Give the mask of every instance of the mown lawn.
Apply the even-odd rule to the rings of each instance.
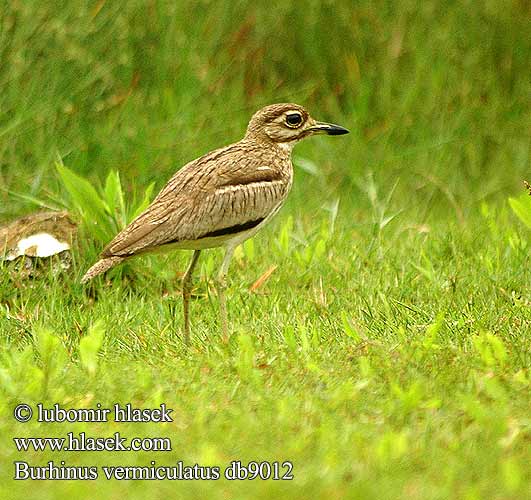
[[[69,207],[72,203],[54,165],[57,159],[100,189],[109,171],[119,171],[128,207],[136,204],[152,181],[158,190],[180,165],[209,150],[240,138],[251,113],[267,103],[291,100],[305,105],[315,117],[349,127],[352,134],[339,138],[316,137],[295,148],[296,178],[289,201],[269,227],[238,250],[230,271],[228,295],[232,335],[228,344],[221,340],[214,278],[222,251],[206,252],[198,265],[192,308],[192,343],[186,348],[181,341],[180,279],[190,256],[186,251],[140,258],[84,287],[78,281],[104,245],[84,230],[70,270],[57,274],[46,261],[38,279],[21,279],[9,264],[0,264],[0,495],[4,498],[202,498],[531,499],[531,313],[530,230],[513,214],[507,198],[525,193],[522,181],[531,176],[528,60],[531,54],[525,2],[486,2],[474,9],[466,2],[409,2],[311,3],[302,12],[295,2],[259,7],[250,2],[133,2],[121,6],[107,2],[68,4],[4,2],[0,17],[0,221],[36,210],[34,199]],[[233,460],[293,462],[293,481],[106,481],[102,466],[199,465],[227,467]],[[142,408],[171,407],[173,423],[16,423],[12,411],[20,403],[68,408],[111,408],[116,402]],[[96,437],[170,437],[172,451],[142,452],[17,452],[13,437],[63,437],[69,432]],[[16,460],[36,465],[98,466],[96,481],[13,481]]]
[[[216,301],[206,274],[211,261],[204,262],[194,304],[194,338],[190,349],[184,348],[173,327],[170,304],[178,298],[171,281],[166,281],[169,293],[156,286],[123,286],[117,281],[99,285],[97,300],[91,300],[73,278],[45,279],[14,292],[7,281],[1,285],[7,307],[2,375],[3,413],[8,415],[16,401],[79,408],[131,403],[138,407],[156,407],[162,403],[175,410],[173,424],[86,423],[82,424],[17,424],[6,416],[3,434],[3,484],[13,492],[26,490],[28,484],[7,481],[13,473],[11,461],[23,459],[34,465],[63,460],[69,465],[170,464],[182,460],[185,464],[222,465],[234,460],[291,460],[294,465],[294,482],[191,483],[98,481],[94,487],[106,494],[127,491],[140,496],[178,492],[194,497],[277,497],[289,491],[294,497],[427,498],[524,498],[529,495],[530,357],[529,257],[517,228],[502,214],[474,218],[467,226],[434,226],[424,233],[398,225],[376,236],[367,228],[354,231],[340,222],[324,253],[309,262],[298,261],[295,243],[283,250],[276,239],[287,223],[279,221],[255,241],[254,254],[243,252],[233,269],[230,302],[234,333],[228,346],[222,343],[217,324]],[[96,436],[170,436],[174,451],[161,453],[15,453],[12,436],[54,436],[83,432]],[[103,321],[105,336],[96,371],[89,375],[78,359],[78,342],[97,320]],[[82,492],[88,487],[83,483],[39,483],[39,496],[55,498],[59,492]],[[272,265],[279,266],[257,293],[249,293],[250,284]],[[46,328],[57,341],[46,355],[40,328]],[[317,249],[321,236],[309,236],[308,248]],[[34,334],[42,341],[34,348]],[[173,267],[173,257],[162,257]]]

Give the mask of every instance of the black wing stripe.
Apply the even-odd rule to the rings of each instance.
[[[256,220],[249,221],[245,223],[227,227],[210,232],[201,235],[198,239],[220,236],[235,234],[243,232],[254,228],[264,221],[265,218],[260,218]]]

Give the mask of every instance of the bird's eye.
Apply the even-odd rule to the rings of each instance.
[[[300,113],[291,113],[286,116],[286,124],[290,127],[296,128],[297,127],[301,125],[302,121],[302,117]]]

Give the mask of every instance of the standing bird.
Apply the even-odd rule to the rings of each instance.
[[[270,105],[256,112],[251,118],[244,138],[238,142],[207,154],[187,164],[174,175],[149,206],[113,239],[102,252],[101,259],[88,270],[80,282],[84,283],[129,258],[150,251],[166,248],[195,250],[183,278],[184,340],[188,343],[190,334],[189,306],[193,272],[202,249],[225,246],[225,254],[218,276],[218,287],[223,337],[227,339],[228,333],[225,290],[227,272],[235,248],[262,228],[280,209],[290,190],[293,178],[291,155],[292,148],[301,139],[316,134],[340,135],[348,133],[347,129],[337,125],[315,121],[302,106],[288,103]]]

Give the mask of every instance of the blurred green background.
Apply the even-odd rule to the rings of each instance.
[[[211,149],[240,139],[253,111],[272,102],[292,101],[305,105],[315,117],[346,125],[352,132],[347,140],[314,139],[296,148],[296,157],[312,159],[311,172],[298,172],[291,208],[315,196],[342,199],[343,206],[363,207],[367,202],[365,175],[372,173],[375,182],[384,192],[397,182],[397,207],[423,217],[446,211],[450,217],[460,216],[484,198],[519,190],[530,165],[530,3],[525,1],[342,1],[272,2],[228,1],[67,1],[47,2],[3,0],[0,15],[0,217],[1,221],[34,208],[9,194],[9,190],[39,196],[60,191],[53,163],[59,154],[74,171],[99,182],[110,169],[118,169],[127,188],[137,191],[154,179],[158,189],[179,166]]]

